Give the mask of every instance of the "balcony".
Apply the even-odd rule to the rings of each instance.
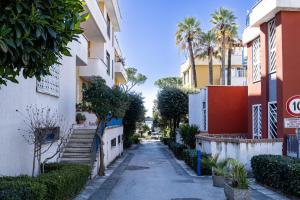
[[[119,43],[118,39],[115,37],[114,38],[114,46],[115,50],[120,58],[121,56],[122,58],[122,53]]]
[[[97,77],[101,77],[105,80],[107,85],[110,87],[111,87],[115,84],[114,83],[111,77],[107,72],[107,66],[102,59],[98,58],[89,58],[88,61],[88,66],[86,67],[80,67],[80,76],[83,78],[88,80],[95,76]]]
[[[115,83],[118,85],[124,83],[128,82],[127,81],[127,76],[125,68],[122,62],[116,62],[115,65]]]
[[[118,32],[120,31],[121,17],[122,19],[121,14],[119,6],[118,0],[104,0],[105,2],[105,4],[111,17],[112,23],[117,33]]]
[[[86,37],[90,40],[99,40],[100,37],[103,41],[104,42],[108,41],[107,30],[107,24],[102,12],[100,9],[98,4],[96,0],[87,0],[85,1],[86,3],[85,8],[88,13],[89,11],[90,16],[89,18],[86,22],[82,23],[82,27],[84,30]]]
[[[80,36],[79,34],[78,42],[75,43],[74,51],[76,52],[76,65],[79,66],[86,66],[88,63],[88,41],[85,36],[81,34]]]

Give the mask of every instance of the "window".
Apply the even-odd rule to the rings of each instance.
[[[111,36],[111,24],[109,16],[107,14],[107,34],[110,39]]]
[[[121,142],[121,136],[119,134],[118,139],[118,144],[122,143]]]
[[[261,104],[257,104],[252,106],[252,127],[253,139],[261,139],[262,137],[262,108]]]
[[[110,75],[110,55],[107,51],[106,54],[106,60],[107,70],[107,74]]]
[[[253,69],[252,74],[253,82],[257,82],[261,80],[261,69],[260,52],[260,40],[259,38],[253,41],[252,63]]]
[[[275,18],[268,23],[268,41],[269,47],[268,51],[269,61],[269,69],[268,67],[269,74],[276,72],[276,23]]]
[[[269,102],[268,105],[268,131],[269,139],[272,139],[277,138],[277,102],[275,101],[271,102]]]
[[[36,90],[39,94],[40,93],[56,97],[59,97],[60,95],[60,67],[59,65],[55,65],[49,68],[49,70],[51,75],[45,76],[41,78],[41,81],[37,81]]]
[[[111,148],[116,147],[116,138],[115,138],[111,140]]]
[[[112,59],[112,71],[111,69],[112,73],[111,72],[112,75],[112,79],[114,79],[114,61]]]

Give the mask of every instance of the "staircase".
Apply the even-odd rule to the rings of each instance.
[[[93,129],[74,129],[73,134],[71,135],[69,140],[67,144],[64,149],[64,151],[61,157],[61,163],[70,163],[83,164],[90,165],[91,163],[91,147],[93,143],[93,139],[95,134],[95,130]]]

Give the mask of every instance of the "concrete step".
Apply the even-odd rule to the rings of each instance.
[[[92,144],[93,140],[94,139],[86,139],[74,138],[76,139],[72,138],[69,140],[69,143],[78,143],[87,144],[85,143],[90,144]]]
[[[95,134],[96,130],[94,129],[74,129],[73,132],[73,134]]]
[[[66,148],[65,148],[64,152],[67,153],[90,153],[90,148],[82,148],[70,147],[72,148],[68,147]]]
[[[72,134],[70,138],[71,139],[92,139],[93,141],[94,135],[95,134],[81,134],[77,133],[79,134]]]
[[[64,152],[62,156],[62,158],[90,158],[91,154],[90,152],[84,152],[86,153],[80,152]]]
[[[90,149],[91,148],[91,144],[87,144],[77,143],[68,143],[66,146],[66,148],[86,148]]]

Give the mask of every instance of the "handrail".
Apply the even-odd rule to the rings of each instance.
[[[96,157],[99,150],[100,140],[100,136],[99,138],[98,134],[95,133],[92,144],[91,143],[90,154],[91,158],[90,163],[91,171],[93,170],[93,166],[95,161],[96,161]]]

